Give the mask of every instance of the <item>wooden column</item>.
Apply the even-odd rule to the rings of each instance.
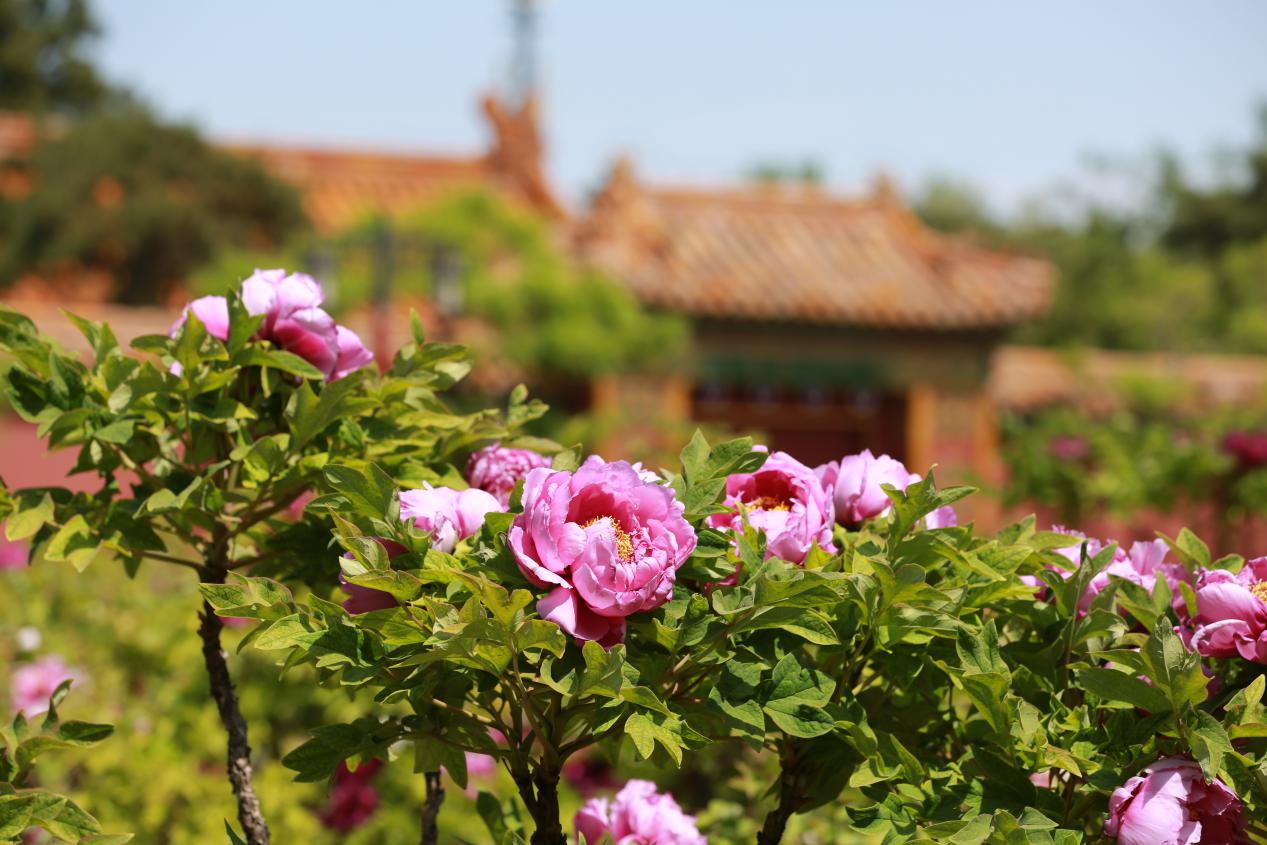
[[[905,465],[912,471],[924,474],[935,460],[934,447],[937,418],[937,398],[935,390],[932,385],[925,383],[913,383],[907,393],[906,434],[906,446]]]

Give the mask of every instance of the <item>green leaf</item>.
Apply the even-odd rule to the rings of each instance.
[[[777,663],[772,673],[770,689],[763,708],[772,721],[784,732],[797,737],[815,737],[831,732],[835,727],[835,720],[824,709],[830,699],[835,686],[831,678],[822,672],[801,665],[794,653],[788,653]]]
[[[812,610],[799,607],[769,607],[758,611],[733,628],[733,633],[767,629],[781,630],[818,645],[839,645],[839,640],[830,623],[820,614]]]
[[[1231,742],[1224,728],[1215,718],[1205,711],[1200,710],[1196,712],[1196,727],[1192,730],[1190,738],[1192,750],[1198,761],[1207,780],[1212,780],[1219,776],[1222,769],[1224,755],[1233,752]]]
[[[104,442],[116,444],[127,444],[134,436],[134,422],[129,419],[121,419],[113,422],[92,432],[94,439]]]
[[[305,359],[284,350],[268,349],[255,345],[249,345],[233,356],[233,363],[242,366],[257,366],[270,368],[308,379],[324,380],[324,374]]]
[[[692,437],[680,454],[680,460],[684,475],[687,481],[692,484],[703,478],[710,451],[709,445],[700,430],[696,429]]]
[[[640,713],[635,713],[629,717],[625,725],[625,734],[630,738],[642,759],[649,759],[654,750],[655,744],[654,727],[648,717]]]
[[[1157,622],[1152,634],[1141,649],[1146,674],[1168,699],[1173,710],[1183,710],[1186,705],[1196,705],[1206,701],[1208,679],[1202,674],[1200,656],[1188,651],[1173,630],[1168,619],[1162,616]]]
[[[246,841],[238,835],[234,828],[226,818],[224,823],[225,829],[228,836],[229,845],[247,845]]]
[[[1193,572],[1210,567],[1210,554],[1208,546],[1186,527],[1181,529],[1177,537],[1173,540],[1159,531],[1157,536],[1164,540],[1182,563]]]
[[[342,416],[351,398],[351,394],[358,386],[357,379],[347,378],[331,382],[323,386],[319,398],[313,391],[309,382],[305,381],[294,392],[287,406],[286,415],[290,424],[293,448],[300,449]]]
[[[1155,687],[1136,677],[1114,669],[1104,668],[1090,668],[1077,671],[1078,682],[1084,689],[1105,700],[1123,702],[1146,711],[1154,715],[1162,715],[1172,711],[1172,706],[1167,696]]]
[[[33,536],[54,517],[54,504],[50,495],[45,494],[35,506],[18,511],[7,519],[5,523],[5,535],[8,540],[15,541],[28,539]]]

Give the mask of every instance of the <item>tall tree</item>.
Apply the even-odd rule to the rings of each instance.
[[[87,46],[100,32],[84,0],[0,0],[0,108],[40,112],[83,112],[96,106],[108,96],[109,89],[85,55]]]
[[[273,247],[306,224],[297,196],[291,188],[271,178],[256,164],[211,148],[190,128],[161,124],[141,109],[114,109],[73,122],[63,134],[43,140],[25,164],[33,190],[25,196],[0,202],[0,283],[10,283],[26,273],[48,274],[83,268],[104,271],[115,280],[115,298],[127,303],[151,303],[165,299],[173,287],[220,249],[228,246]]]

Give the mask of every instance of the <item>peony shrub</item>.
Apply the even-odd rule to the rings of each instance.
[[[0,503],[7,536],[45,564],[171,566],[196,575],[204,605],[199,627],[212,701],[224,724],[236,820],[228,841],[267,842],[270,835],[251,781],[253,755],[220,642],[221,618],[251,620],[241,647],[302,674],[314,698],[337,691],[352,717],[318,726],[281,760],[298,780],[331,784],[328,804],[313,811],[331,831],[354,832],[382,809],[376,780],[403,767],[418,777],[419,841],[445,842],[446,783],[472,793],[490,842],[534,845],[834,841],[902,843],[1267,842],[1267,722],[1262,705],[1267,679],[1267,562],[1230,556],[1215,560],[1191,532],[1127,548],[1026,519],[989,534],[962,523],[954,506],[974,491],[911,472],[893,457],[862,452],[816,468],[743,438],[712,444],[697,432],[674,467],[651,471],[615,455],[587,456],[520,432],[543,409],[518,389],[505,409],[456,414],[441,399],[468,367],[463,350],[415,338],[381,375],[321,307],[320,291],[303,275],[263,271],[224,298],[192,302],[168,335],[134,340],[139,356],[124,354],[107,327],[79,321],[94,353],[88,365],[56,349],[18,314],[0,309],[0,343],[15,362],[3,379],[9,402],[100,481],[98,491],[4,490]],[[29,826],[77,841],[14,798],[15,728],[0,762],[0,834],[16,839]],[[594,795],[570,805],[569,779]]]

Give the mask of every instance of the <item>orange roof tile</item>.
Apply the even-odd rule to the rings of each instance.
[[[319,232],[332,233],[353,225],[372,213],[393,216],[418,210],[448,194],[478,188],[491,189],[555,219],[564,216],[547,183],[542,166],[543,144],[539,133],[536,102],[532,98],[513,110],[490,96],[482,104],[492,130],[493,142],[487,154],[463,157],[260,145],[226,146],[228,150],[255,158],[271,173],[302,191],[305,210]]]
[[[392,216],[416,210],[448,194],[465,189],[494,187],[496,180],[489,167],[481,158],[447,158],[431,156],[271,146],[233,146],[226,149],[255,159],[274,176],[292,184],[302,192],[304,209],[319,232],[330,233],[340,231],[372,214]]]
[[[649,189],[636,185],[627,165],[620,165],[596,200],[589,218],[578,225],[577,237],[583,255],[624,280],[650,305],[706,316],[926,328],[970,328],[1008,325],[1040,313],[1048,306],[1052,282],[1050,266],[1040,260],[985,251],[964,241],[927,230],[886,185],[873,196],[850,201],[807,190],[790,191],[765,188],[704,191]]]

